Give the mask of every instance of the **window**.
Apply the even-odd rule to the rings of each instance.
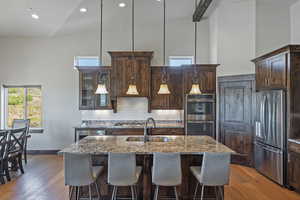
[[[170,66],[174,66],[178,67],[182,65],[190,65],[194,63],[194,57],[192,56],[170,56],[169,59],[169,64]]]
[[[30,119],[30,129],[42,129],[42,91],[41,86],[4,86],[4,109],[5,113],[4,116],[4,120],[6,128],[12,128],[12,124],[14,119]]]
[[[95,56],[76,56],[74,60],[74,66],[81,67],[96,67],[100,66],[99,59],[99,57]]]

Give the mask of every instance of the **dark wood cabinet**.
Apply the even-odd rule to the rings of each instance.
[[[297,143],[293,141],[289,141],[288,144],[289,151],[288,152],[288,185],[299,192],[300,192],[300,144],[299,142]]]
[[[109,94],[95,94],[97,88],[99,83],[102,81],[104,82],[109,93],[110,91],[110,68],[108,67],[94,68],[87,68],[81,67],[83,68],[78,68],[79,70],[79,109],[82,110],[95,110],[108,109],[112,109],[112,106]]]
[[[255,60],[254,61],[256,64],[256,89],[258,90],[273,89],[285,89],[287,86],[287,53],[285,52],[278,55],[275,55],[267,58]]]
[[[236,151],[238,153],[232,156],[232,161],[235,163],[251,166],[253,165],[253,146],[254,130],[255,108],[255,98],[256,100],[255,91],[255,75],[240,75],[238,76],[233,76],[219,77],[218,81],[219,89],[219,124],[220,138],[221,142],[230,148]]]
[[[193,81],[193,78],[195,74],[198,78],[200,85],[200,89],[202,93],[215,93],[216,91],[216,67],[219,65],[196,65],[195,67],[187,66],[183,66],[183,91],[184,95],[189,93],[191,89]]]
[[[151,109],[166,109],[170,110],[174,109],[181,110],[183,109],[183,93],[182,70],[181,68],[163,67],[151,67],[151,96],[150,105]],[[162,76],[164,72],[165,69],[167,82],[171,94],[166,95],[164,94],[158,94],[159,89],[162,82]]]
[[[153,52],[109,52],[111,56],[112,60],[112,83],[113,81],[112,90],[112,96],[115,100],[118,97],[150,97],[150,66]],[[128,89],[129,85],[132,81],[136,84],[139,95],[127,95],[126,93]]]

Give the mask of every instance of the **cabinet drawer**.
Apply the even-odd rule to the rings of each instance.
[[[126,129],[111,129],[107,130],[108,135],[120,136],[125,135],[123,136],[130,135],[143,135],[144,130],[142,129],[130,129],[124,128]]]
[[[156,129],[151,129],[151,134],[154,135],[184,135],[184,128],[154,128]]]

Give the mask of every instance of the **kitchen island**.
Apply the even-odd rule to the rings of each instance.
[[[139,183],[139,199],[149,200],[152,199],[153,189],[151,181],[152,153],[157,152],[165,152],[172,153],[177,152],[182,154],[182,170],[183,176],[182,185],[178,188],[180,199],[192,199],[194,189],[196,182],[189,170],[189,166],[201,165],[203,152],[220,152],[235,153],[235,152],[212,138],[207,136],[156,136],[150,137],[148,142],[144,143],[144,136],[89,136],[74,144],[73,144],[58,153],[62,154],[66,152],[90,154],[94,156],[94,160],[99,164],[103,165],[107,170],[107,154],[110,152],[133,152],[137,154],[137,165],[143,166],[143,174]],[[107,175],[105,172],[98,180],[101,190],[103,196],[109,199],[111,193],[111,188],[107,184]],[[215,195],[214,188],[209,188],[205,192],[205,197],[212,199],[219,199],[221,194]],[[126,195],[128,192],[126,187],[120,194]],[[171,192],[167,189],[161,193],[169,194]]]

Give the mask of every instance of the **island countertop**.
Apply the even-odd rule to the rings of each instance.
[[[210,137],[208,136],[152,136],[152,138],[159,137],[164,137],[168,138],[168,142],[146,142],[126,141],[130,137],[139,138],[143,138],[143,136],[89,136],[73,144],[66,148],[60,151],[59,154],[68,153],[83,153],[95,155],[99,155],[108,154],[109,152],[113,152],[126,153],[133,152],[137,154],[151,154],[155,152],[178,153],[190,155],[191,154],[201,155],[205,152],[212,152],[221,153],[219,152],[235,153],[234,151]]]

